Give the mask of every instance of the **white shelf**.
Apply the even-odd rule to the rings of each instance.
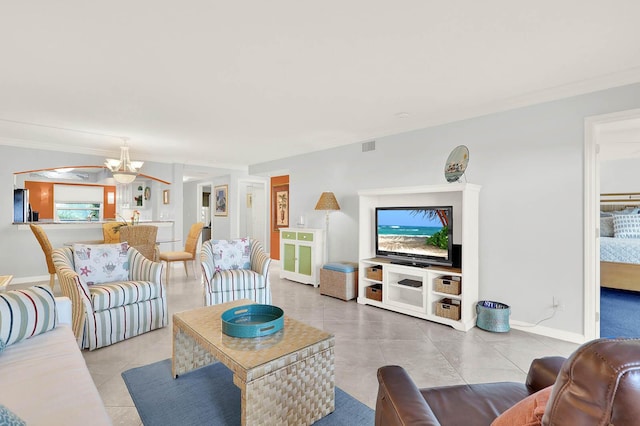
[[[448,298],[462,300],[462,295],[457,295],[440,292],[434,291],[432,291],[432,294],[436,296],[439,296],[443,298]]]
[[[480,186],[471,184],[457,183],[441,185],[375,189],[359,191],[359,256],[360,260],[359,279],[363,285],[359,287],[358,303],[379,307],[451,326],[459,330],[467,331],[475,325],[476,316],[475,307],[478,300],[478,254],[479,244],[478,227]],[[417,206],[423,205],[453,205],[453,244],[462,244],[462,263],[460,269],[435,266],[423,268],[392,264],[388,260],[375,257],[375,220],[374,213],[376,207]],[[434,280],[445,275],[461,277],[461,295],[456,295],[435,291]],[[460,301],[460,320],[454,320],[435,315],[437,302],[445,298]],[[382,282],[382,303],[366,298],[366,286]],[[379,264],[383,271],[382,281],[373,280],[365,277],[365,268]],[[413,287],[397,283],[402,279],[410,279],[423,282],[421,287]]]
[[[396,287],[401,289],[405,289],[409,291],[412,291],[422,293],[423,291],[423,286],[418,287],[414,287],[406,285],[393,283],[389,283],[388,286],[392,287]]]

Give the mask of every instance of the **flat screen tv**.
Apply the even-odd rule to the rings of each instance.
[[[416,207],[377,207],[375,213],[376,225],[375,230],[376,256],[390,259],[392,263],[405,264],[415,266],[423,266],[434,265],[451,266],[453,262],[452,237],[452,206],[420,206]]]

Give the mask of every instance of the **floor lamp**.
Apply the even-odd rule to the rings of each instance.
[[[332,192],[323,192],[320,197],[315,207],[315,210],[324,210],[326,213],[326,229],[324,257],[324,263],[329,261],[328,255],[329,239],[329,215],[331,211],[341,210],[336,198]]]

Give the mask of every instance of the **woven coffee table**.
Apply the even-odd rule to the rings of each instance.
[[[219,361],[232,370],[234,383],[241,391],[242,425],[275,424],[310,424],[334,411],[335,394],[334,363],[334,339],[333,335],[285,316],[283,329],[271,335],[257,338],[236,338],[225,335],[222,331],[220,316],[223,312],[236,306],[255,303],[250,300],[240,300],[173,314],[173,344],[172,373],[174,378],[191,370]]]

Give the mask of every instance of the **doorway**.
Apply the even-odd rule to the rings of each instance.
[[[266,181],[262,180],[244,179],[238,181],[238,190],[239,194],[238,205],[238,222],[237,224],[239,237],[248,237],[262,242],[264,247],[268,247],[267,232],[267,214],[268,210]]]
[[[586,341],[600,337],[600,319],[601,315],[600,304],[600,223],[601,154],[604,144],[613,143],[608,138],[608,131],[613,128],[621,128],[620,124],[636,122],[640,125],[640,109],[636,109],[603,115],[585,118],[585,142],[584,157],[585,173],[584,220],[584,269],[585,284],[584,307],[584,332]]]
[[[196,191],[197,207],[196,211],[197,213],[197,221],[205,223],[201,235],[201,241],[203,242],[211,239],[212,212],[211,207],[211,202],[212,184],[208,183],[202,183],[197,185]]]

